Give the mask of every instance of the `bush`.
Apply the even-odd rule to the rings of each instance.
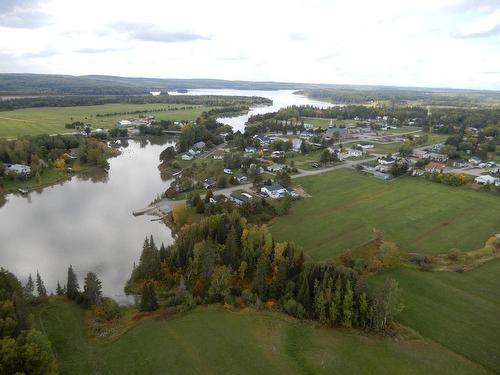
[[[289,299],[283,304],[283,308],[286,313],[299,319],[303,319],[305,315],[305,310],[303,306],[299,303],[293,299]]]
[[[117,319],[123,316],[123,309],[113,300],[109,298],[103,298],[102,303],[98,306],[94,305],[93,310],[96,317],[104,320],[109,321]]]
[[[251,290],[247,289],[246,289],[242,291],[241,295],[245,303],[249,305],[255,304],[257,300],[257,296]]]

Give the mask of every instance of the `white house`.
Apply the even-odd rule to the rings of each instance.
[[[271,172],[278,172],[282,170],[283,170],[284,166],[279,164],[274,164],[272,165],[267,167],[267,170]]]
[[[292,140],[292,146],[294,151],[299,151],[303,140],[301,139],[296,139],[296,138]]]
[[[287,190],[281,185],[277,183],[273,183],[273,184],[269,186],[265,186],[261,188],[261,192],[267,195],[271,198],[276,199],[283,197],[287,192]]]
[[[273,151],[271,155],[272,158],[280,158],[284,156],[285,156],[285,152],[283,151]]]
[[[357,149],[350,148],[347,153],[348,155],[348,157],[359,157],[363,155],[363,152]]]
[[[183,154],[181,158],[181,159],[185,161],[189,161],[193,160],[193,156],[189,154]]]
[[[391,165],[395,163],[396,161],[396,159],[391,156],[386,156],[378,159],[379,164],[384,165]]]
[[[21,164],[11,164],[13,165],[8,165],[5,169],[7,173],[14,174],[18,176],[29,177],[31,176],[31,167]]]
[[[360,148],[364,151],[366,151],[370,149],[373,149],[374,147],[374,145],[372,144],[357,144],[356,147]]]
[[[497,178],[490,175],[483,175],[475,178],[475,182],[481,185],[486,185],[493,184],[498,185],[496,184],[500,183],[500,178]]]

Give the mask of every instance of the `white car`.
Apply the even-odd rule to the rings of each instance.
[[[233,173],[231,169],[229,168],[225,168],[224,171],[224,173],[228,175],[232,175]]]

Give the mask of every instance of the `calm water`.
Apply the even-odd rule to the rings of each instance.
[[[273,91],[255,90],[212,89],[197,89],[193,90],[189,90],[187,95],[221,95],[244,96],[256,96],[265,97],[273,100],[273,105],[269,106],[252,107],[248,114],[234,117],[220,118],[217,120],[233,127],[233,129],[243,131],[246,123],[249,117],[256,114],[263,114],[277,111],[282,108],[293,105],[310,105],[322,108],[334,106],[336,104],[311,99],[302,95],[294,95],[293,92],[297,90],[277,90]],[[173,94],[177,93],[169,93]]]
[[[125,302],[123,287],[132,269],[133,263],[138,261],[144,237],[153,234],[157,244],[173,242],[169,229],[158,222],[151,222],[149,216],[134,217],[131,213],[134,209],[145,207],[157,194],[166,190],[171,181],[162,181],[157,167],[159,154],[167,145],[165,139],[160,146],[146,142],[142,144],[131,140],[128,147],[122,149],[122,154],[110,160],[110,173],[86,179],[75,177],[70,181],[32,193],[27,197],[9,195],[6,202],[0,196],[0,265],[12,271],[24,282],[30,273],[40,272],[48,290],[53,291],[58,280],[62,283],[66,282],[67,267],[72,264],[77,272],[81,286],[86,272],[95,271],[102,281],[104,294]],[[326,108],[332,104],[309,99],[300,95],[293,95],[293,90],[266,91],[244,90],[190,90],[190,95],[221,95],[264,96],[273,100],[274,105],[252,108],[249,114],[219,120],[232,126],[237,130],[243,130],[249,115],[272,112],[286,106],[308,104]]]
[[[131,213],[133,209],[145,207],[156,195],[168,187],[170,181],[162,182],[157,168],[159,155],[166,145],[152,145],[148,142],[141,145],[135,141],[129,141],[129,146],[122,149],[122,154],[110,160],[110,170],[106,180],[98,176],[94,178],[95,182],[74,177],[68,182],[31,193],[28,198],[10,194],[5,204],[0,209],[0,265],[14,273],[24,281],[30,272],[34,275],[38,269],[44,280],[48,290],[54,290],[58,279],[65,284],[67,268],[71,263],[76,270],[82,287],[84,274],[89,271],[95,271],[102,281],[104,294],[123,301],[123,287],[131,271],[134,262],[138,260],[145,235],[153,235],[157,243],[172,244],[170,232],[166,226],[157,222],[151,222],[149,216],[134,217]]]

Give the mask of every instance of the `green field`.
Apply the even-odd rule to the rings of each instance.
[[[229,312],[217,307],[201,308],[188,314],[167,320],[156,318],[142,321],[120,338],[110,344],[98,344],[85,338],[82,309],[68,302],[51,302],[40,305],[36,311],[36,324],[47,333],[58,361],[60,374],[225,374],[329,374],[333,373],[350,374],[436,374],[443,373],[466,374],[484,374],[483,369],[469,361],[454,354],[433,343],[416,338],[395,340],[379,338],[364,334],[314,327],[308,324],[301,324],[283,315],[275,313]]]
[[[296,202],[288,215],[277,218],[271,225],[271,231],[278,239],[291,240],[302,246],[306,254],[315,260],[327,259],[339,254],[346,249],[354,249],[371,240],[374,228],[383,231],[386,239],[396,242],[404,251],[428,254],[442,254],[453,248],[468,250],[480,248],[489,237],[500,232],[500,198],[492,193],[480,192],[433,183],[420,178],[403,177],[389,182],[363,175],[353,170],[342,169],[333,172],[294,180],[294,184],[301,185],[312,197]]]
[[[317,127],[322,128],[326,128],[330,126],[330,121],[332,121],[332,119],[320,118],[306,117],[302,117],[302,118],[306,124],[311,124]],[[341,126],[356,125],[357,121],[353,120],[339,120],[333,119],[333,125],[336,126]]]
[[[388,276],[395,277],[403,289],[403,295],[406,308],[398,319],[404,324],[414,329],[425,337],[433,340],[453,351],[481,364],[496,373],[500,373],[500,260],[494,260],[466,273],[438,272],[431,273],[407,269],[402,269],[381,274],[375,278],[380,280]]]
[[[121,119],[143,115],[148,115],[155,116],[156,119],[175,120],[194,120],[204,111],[209,107],[198,106],[191,109],[183,109],[146,113],[127,115],[117,115],[102,117],[96,117],[97,114],[116,113],[167,108],[171,109],[185,107],[190,105],[160,104],[120,104],[110,104],[90,106],[58,107],[31,108],[0,112],[0,137],[16,137],[26,135],[33,135],[46,133],[51,134],[69,132],[73,130],[66,129],[64,124],[76,121],[89,122],[96,128],[111,128]]]

